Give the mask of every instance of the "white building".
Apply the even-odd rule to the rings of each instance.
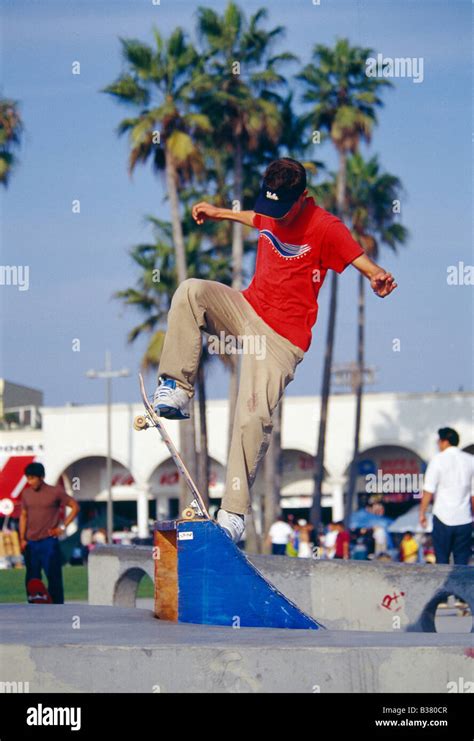
[[[47,482],[54,483],[63,480],[66,489],[84,505],[82,509],[105,506],[107,495],[106,466],[106,407],[102,405],[42,407],[42,429],[23,428],[0,430],[0,498],[17,498],[25,484],[23,466],[35,458],[45,465]],[[454,427],[460,435],[462,448],[474,452],[473,410],[474,396],[473,392],[437,393],[369,393],[364,396],[359,465],[358,492],[367,491],[367,474],[421,474],[432,455],[436,452],[437,428],[444,426]],[[113,495],[117,513],[127,503],[127,515],[138,522],[141,536],[146,535],[148,516],[171,517],[177,514],[178,474],[167,449],[155,429],[137,432],[133,428],[134,416],[144,413],[141,404],[114,404],[112,408]],[[313,460],[316,450],[320,404],[320,398],[315,396],[297,397],[289,396],[284,401],[282,433],[283,463],[282,506],[287,509],[304,510],[310,506],[313,487]],[[330,402],[322,505],[327,519],[341,520],[343,514],[343,495],[353,451],[355,402],[352,394],[333,395]],[[209,453],[211,460],[211,498],[218,500],[222,495],[225,479],[228,408],[227,400],[210,400],[208,404]],[[386,504],[411,500],[413,493],[392,489],[378,497]],[[179,422],[164,421],[175,444],[179,447]],[[263,477],[261,469],[252,491],[255,499],[263,492]]]

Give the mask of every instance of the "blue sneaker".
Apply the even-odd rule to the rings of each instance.
[[[168,419],[177,420],[189,419],[190,415],[186,410],[187,405],[189,404],[190,398],[184,389],[179,386],[175,380],[170,378],[160,377],[159,382],[154,394],[153,401],[153,406],[157,415]]]

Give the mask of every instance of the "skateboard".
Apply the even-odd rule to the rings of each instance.
[[[28,603],[33,604],[52,604],[52,598],[42,580],[37,578],[31,578],[27,584],[27,591]]]
[[[189,520],[198,518],[205,519],[211,519],[202,497],[197,487],[166,430],[160,418],[156,413],[147,396],[142,374],[139,374],[139,381],[141,394],[146,413],[135,417],[133,425],[135,430],[141,431],[150,427],[155,427],[166,445],[180,474],[184,477],[190,492],[193,498],[189,506],[184,509],[181,514],[182,519]]]

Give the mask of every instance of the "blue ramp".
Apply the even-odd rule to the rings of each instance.
[[[176,523],[177,543],[178,622],[240,627],[257,627],[318,630],[325,627],[304,613],[267,581],[216,523],[208,521],[180,521]]]

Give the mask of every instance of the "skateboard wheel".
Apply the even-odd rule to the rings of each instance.
[[[138,415],[140,416],[135,417],[134,421],[133,426],[136,431],[139,431],[147,428],[148,424],[146,417],[142,415]]]
[[[186,507],[182,512],[182,518],[185,519],[193,519],[195,516],[195,512],[193,508],[191,507]]]

